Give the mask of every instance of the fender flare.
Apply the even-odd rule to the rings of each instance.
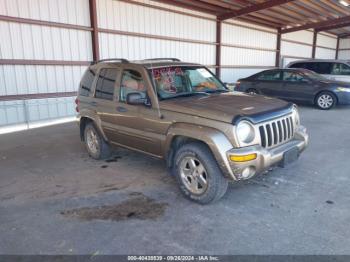
[[[174,123],[168,130],[164,147],[163,152],[164,156],[168,154],[169,150],[171,150],[172,143],[177,136],[189,138],[200,141],[204,143],[208,146],[222,171],[225,177],[236,180],[230,167],[229,161],[227,157],[227,151],[231,150],[234,147],[225,135],[225,134],[214,128],[208,127],[185,123]]]
[[[82,118],[86,118],[91,120],[97,130],[106,142],[108,142],[108,140],[106,136],[101,127],[101,122],[100,118],[95,115],[97,114],[94,114],[88,111],[86,111],[81,114],[79,118],[79,122],[80,134],[83,141],[84,136],[83,131],[81,128],[81,122]]]

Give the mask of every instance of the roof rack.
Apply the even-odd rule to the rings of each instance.
[[[110,58],[108,59],[102,59],[97,61],[93,61],[92,64],[94,64],[106,62],[114,62],[112,61],[124,63],[128,63],[130,62],[126,59],[120,58]]]
[[[175,58],[154,58],[150,59],[145,59],[141,61],[174,61],[179,62],[182,60]]]

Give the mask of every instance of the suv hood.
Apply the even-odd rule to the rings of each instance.
[[[261,115],[265,113],[267,114],[275,111],[279,111],[286,108],[290,103],[278,99],[257,95],[252,95],[236,92],[229,92],[229,93],[202,95],[186,97],[181,97],[160,101],[160,108],[164,110],[186,114],[230,123],[235,119],[242,117],[248,117],[256,115]]]

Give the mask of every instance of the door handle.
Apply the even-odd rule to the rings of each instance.
[[[125,108],[121,106],[119,106],[116,108],[118,112],[126,112],[129,111]]]
[[[91,106],[97,106],[99,104],[97,102],[93,101],[89,103]]]

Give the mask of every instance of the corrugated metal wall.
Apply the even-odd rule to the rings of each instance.
[[[312,58],[312,53],[313,39],[314,33],[310,30],[305,30],[291,33],[283,34],[282,37],[281,47],[282,65],[285,66],[289,63],[296,60]],[[315,58],[324,59],[335,59],[336,53],[337,41],[337,37],[323,33],[318,33],[317,36]]]
[[[91,38],[91,33],[87,31],[26,24],[12,22],[0,21],[0,59],[39,60],[78,61],[92,61]],[[68,92],[76,91],[82,74],[85,69],[85,66],[53,65],[0,65],[0,96]],[[11,0],[0,0],[0,15],[78,25],[90,26],[89,7],[87,0]],[[55,98],[37,99],[25,101],[0,101],[0,126],[29,122],[39,121],[75,115],[72,96],[63,98]]]
[[[339,59],[343,59],[350,60],[350,38],[345,38],[347,39],[340,39],[339,46],[339,53],[338,55]]]
[[[75,91],[88,61],[92,60],[92,43],[90,19],[89,0],[0,0],[0,15],[14,17],[74,25],[87,28],[70,28],[18,22],[0,21],[0,59],[13,59],[29,61],[62,61],[60,65],[0,65],[0,96],[70,92]],[[130,60],[157,57],[177,57],[184,61],[195,62],[206,65],[214,72],[216,61],[216,20],[214,16],[203,13],[146,0],[123,1],[113,0],[97,0],[100,54],[101,58],[122,57]],[[231,83],[262,70],[275,66],[277,30],[246,23],[236,20],[227,20],[222,25],[221,77],[223,81]],[[11,101],[0,101],[0,126],[65,117],[74,115],[74,97],[66,97]],[[302,31],[284,35],[281,48],[284,64],[292,60],[311,57],[313,37],[313,32]],[[336,38],[319,33],[317,44],[316,57],[335,58]],[[341,47],[348,48],[349,42],[341,41]],[[340,56],[345,56],[346,50],[340,52]]]

